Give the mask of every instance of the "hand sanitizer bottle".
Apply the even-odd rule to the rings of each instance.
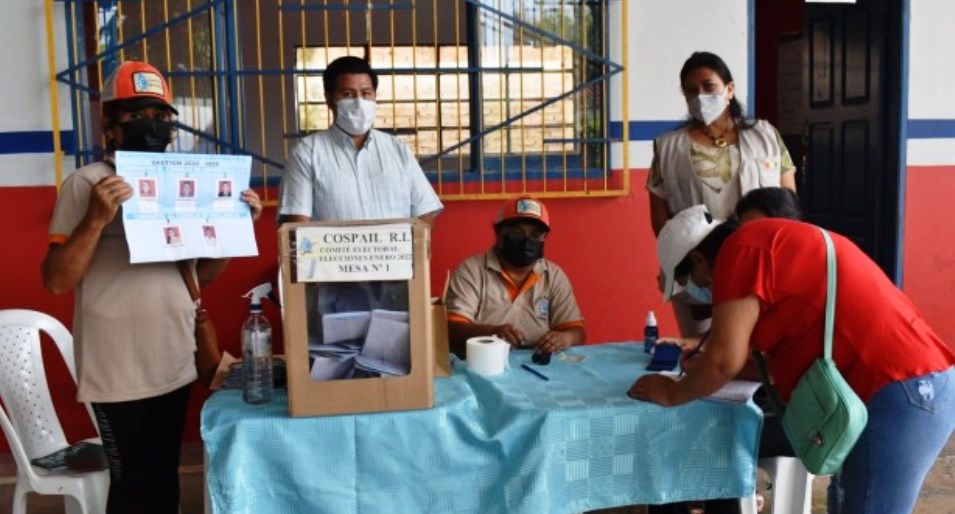
[[[262,314],[262,297],[268,294],[271,290],[271,284],[265,283],[254,288],[244,296],[251,297],[250,315],[243,325],[242,334],[243,361],[242,365],[243,375],[243,400],[251,404],[258,404],[270,401],[273,395],[272,340],[272,335],[270,323]]]
[[[644,351],[647,353],[651,353],[658,339],[658,331],[657,322],[654,311],[649,311],[644,329]]]

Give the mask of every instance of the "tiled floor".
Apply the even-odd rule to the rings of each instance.
[[[940,456],[925,482],[919,501],[912,514],[955,514],[955,437],[953,437]],[[203,469],[201,444],[189,444],[184,448],[180,470],[181,482],[181,506],[182,514],[203,514]],[[9,455],[2,455],[0,459],[0,514],[6,514],[11,512],[13,484],[15,483],[15,467]],[[28,514],[50,514],[63,512],[63,502],[61,497],[31,495],[28,501]],[[828,480],[824,478],[814,480],[813,493],[813,514],[825,514],[826,486]],[[639,508],[611,509],[602,513],[629,514],[641,512]]]

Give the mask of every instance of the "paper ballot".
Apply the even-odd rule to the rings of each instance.
[[[334,380],[347,378],[349,373],[354,366],[355,361],[355,357],[350,357],[339,360],[340,359],[325,357],[315,357],[310,373],[311,380]]]
[[[323,342],[326,344],[355,339],[360,339],[365,337],[368,331],[372,313],[365,311],[358,311],[354,312],[347,312],[327,314],[322,315]]]
[[[372,319],[378,318],[381,319],[387,319],[401,322],[408,323],[409,319],[409,313],[406,311],[398,311],[379,309],[374,309],[371,313]]]
[[[373,316],[369,328],[363,349],[360,356],[390,364],[405,370],[410,370],[410,334],[408,322],[397,321],[380,316]]]
[[[739,403],[745,403],[749,401],[758,389],[762,386],[761,382],[745,380],[731,380],[718,390],[704,398],[705,399]],[[662,375],[670,376],[678,380],[682,378],[679,372],[671,371],[665,371],[660,373]]]
[[[361,344],[345,344],[345,342],[328,344],[309,344],[309,353],[314,356],[319,356],[335,358],[353,357],[361,352]]]
[[[761,382],[742,380],[732,380],[718,390],[706,397],[708,399],[741,403],[747,402],[762,385]]]
[[[356,357],[355,368],[380,375],[399,376],[407,375],[410,371],[410,366],[397,365],[377,359],[370,358],[360,355]]]

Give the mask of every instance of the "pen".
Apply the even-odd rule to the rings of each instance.
[[[545,375],[536,370],[524,363],[525,364],[521,364],[521,367],[527,371],[546,381],[549,381],[549,378]]]

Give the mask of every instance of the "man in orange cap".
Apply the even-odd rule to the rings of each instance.
[[[585,336],[582,317],[569,280],[561,268],[552,262],[543,258],[545,241],[551,229],[549,215],[543,203],[530,197],[523,197],[505,202],[494,222],[495,244],[489,251],[470,257],[459,266],[451,278],[447,296],[449,337],[452,352],[464,358],[467,338],[496,335],[516,347],[534,347],[538,353],[553,353],[584,342]]]
[[[178,471],[180,448],[191,386],[197,375],[194,361],[196,308],[175,262],[131,264],[122,217],[117,215],[122,203],[133,196],[133,189],[116,171],[112,161],[114,150],[163,152],[172,138],[172,116],[176,113],[167,83],[159,71],[146,62],[123,62],[105,82],[101,93],[105,159],[74,171],[61,186],[50,228],[50,247],[42,268],[45,287],[57,294],[75,291],[74,334],[79,402],[91,402],[108,459],[111,477],[107,503],[107,513],[179,513]],[[189,262],[201,286],[209,283],[223,271],[229,259],[202,259]],[[251,207],[253,220],[262,214],[258,196],[250,189],[241,196]]]

